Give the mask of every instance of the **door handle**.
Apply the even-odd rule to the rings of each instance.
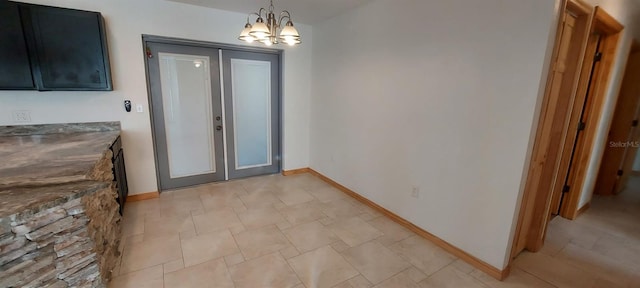
[[[222,129],[222,127],[223,126],[220,125],[216,126],[216,130],[219,131],[223,130]]]

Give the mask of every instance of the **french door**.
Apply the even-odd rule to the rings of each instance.
[[[278,55],[236,51],[223,50],[222,55],[224,86],[225,110],[229,112],[226,116],[227,131],[228,155],[228,171],[230,179],[259,175],[279,173],[279,103],[277,95],[279,95],[279,78]]]
[[[225,50],[190,44],[169,43],[146,41],[146,48],[154,143],[160,190],[164,190],[251,176],[278,173],[280,169],[279,116],[280,75],[278,54],[261,53]]]

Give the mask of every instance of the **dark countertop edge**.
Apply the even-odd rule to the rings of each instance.
[[[10,223],[15,221],[17,219],[24,218],[38,213],[47,209],[55,207],[84,196],[108,187],[112,184],[108,182],[90,181],[83,182],[77,182],[69,184],[45,186],[46,188],[53,189],[57,188],[64,189],[69,189],[73,190],[69,195],[61,196],[48,201],[39,203],[23,208],[21,211],[6,215],[0,214],[0,223],[6,222]],[[26,187],[24,188],[28,189],[30,188]]]
[[[0,136],[23,136],[34,135],[57,134],[71,133],[90,132],[99,132],[120,131],[121,127],[120,122],[92,122],[88,123],[71,123],[49,124],[25,125],[4,126],[0,126]]]

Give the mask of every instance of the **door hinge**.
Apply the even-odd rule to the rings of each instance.
[[[569,185],[565,185],[563,188],[562,192],[564,193],[568,193],[570,191],[570,187]]]
[[[632,127],[637,127],[639,123],[639,120],[633,120],[632,123]]]
[[[624,173],[624,171],[622,170],[618,170],[617,172],[617,176],[622,176]]]
[[[586,126],[586,123],[584,122],[580,122],[578,125],[578,131],[582,131],[585,130]]]
[[[598,62],[602,60],[602,57],[604,55],[600,52],[596,52],[595,56],[594,57],[594,62]]]
[[[145,47],[146,49],[145,48],[146,55],[149,59],[153,58],[153,55],[151,49],[149,47]]]

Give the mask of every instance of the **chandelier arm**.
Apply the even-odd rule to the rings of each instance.
[[[250,23],[250,17],[255,15],[256,16],[260,17],[260,15],[258,13],[254,12],[253,12],[247,15],[247,23],[251,24]]]
[[[268,11],[264,8],[260,8],[259,12],[257,13],[258,17],[262,17],[262,12],[264,9],[265,13],[265,18],[266,18]]]
[[[280,14],[278,23],[279,27],[282,27],[282,21],[285,19],[289,19],[287,20],[291,21],[291,16],[289,11],[285,10],[283,10]],[[287,15],[282,15],[285,14]]]

